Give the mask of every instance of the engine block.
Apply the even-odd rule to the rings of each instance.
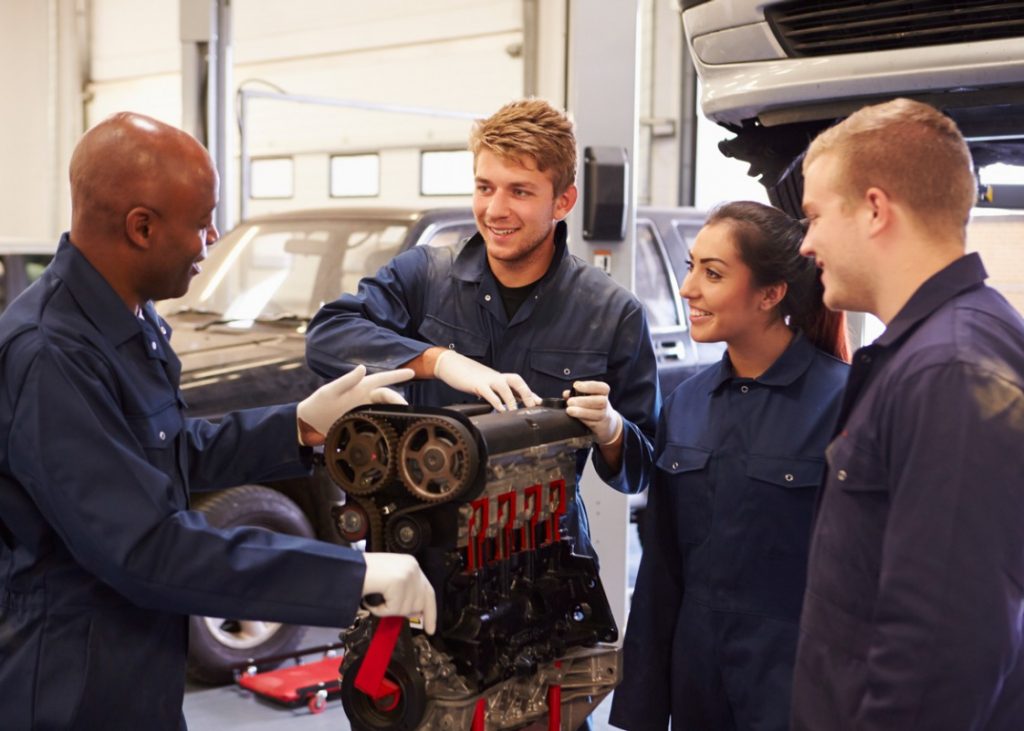
[[[438,630],[433,637],[405,626],[397,638],[385,675],[388,692],[366,693],[355,682],[379,624],[375,617],[362,617],[345,635],[346,652],[342,667],[342,699],[354,729],[517,729],[553,714],[561,716],[563,728],[571,729],[617,684],[620,662],[617,648],[600,644],[617,640],[617,629],[593,558],[576,555],[563,523],[576,496],[576,469],[580,451],[591,447],[590,430],[565,414],[562,400],[546,400],[541,406],[497,413],[481,407],[368,406],[352,411],[333,424],[324,447],[328,474],[346,493],[346,501],[334,512],[340,534],[349,541],[366,540],[367,550],[414,554],[434,588],[438,605]]]

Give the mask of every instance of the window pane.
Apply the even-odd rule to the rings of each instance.
[[[373,154],[332,156],[330,160],[330,197],[372,197],[380,195],[380,165],[379,154]]]
[[[292,198],[293,191],[294,164],[292,158],[268,158],[264,159],[253,159],[250,163],[250,197],[254,199],[269,199]]]
[[[467,150],[457,151],[425,151],[421,153],[421,180],[420,191],[422,195],[472,195],[474,186],[472,153]]]
[[[674,297],[664,261],[660,255],[654,233],[649,225],[644,224],[637,226],[636,271],[636,291],[643,294],[642,300],[646,309],[650,328],[679,326]]]

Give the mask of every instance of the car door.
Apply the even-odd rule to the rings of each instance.
[[[683,380],[692,373],[688,365],[690,359],[690,341],[683,306],[678,293],[679,285],[666,250],[664,242],[652,220],[638,216],[636,230],[635,291],[645,307],[659,368],[659,379],[663,394],[669,393]]]
[[[26,288],[39,277],[52,258],[52,254],[6,254],[0,256],[0,313]]]

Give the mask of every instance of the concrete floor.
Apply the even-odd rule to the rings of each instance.
[[[289,709],[264,701],[237,686],[212,687],[191,685],[187,689],[184,704],[184,710],[190,731],[217,731],[228,729],[243,731],[327,731],[352,731],[339,700],[331,700],[323,713],[313,715],[305,706],[295,709]],[[310,628],[304,642],[305,646],[324,645],[338,640],[338,629]],[[640,548],[635,531],[630,531],[629,560],[629,586],[633,587],[640,556]],[[613,728],[607,722],[611,701],[610,696],[601,703],[592,716],[594,728],[599,731]]]

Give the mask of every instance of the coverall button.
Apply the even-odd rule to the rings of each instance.
[[[160,330],[161,334],[166,335],[167,333],[166,329],[164,326],[160,326]]]
[[[151,341],[151,349],[155,351],[157,349],[157,345],[156,341]]]
[[[564,368],[563,372],[566,376],[570,375],[571,371],[571,369],[569,368]]]
[[[749,386],[745,385],[742,385],[740,389],[742,393],[747,393],[749,390]]]
[[[492,298],[490,294],[485,294],[484,299],[484,300],[488,302],[491,301]]]
[[[846,470],[840,469],[837,474],[837,479],[840,481],[846,481],[848,475],[847,474]]]
[[[455,343],[450,343],[448,346],[449,349],[454,350],[456,346],[455,347]]]
[[[788,473],[784,475],[784,479],[788,482],[792,482],[795,479],[793,474],[792,473]]]
[[[673,462],[671,466],[672,469],[674,470],[678,468],[679,464],[678,462]]]
[[[166,434],[164,431],[160,431],[158,437],[159,435],[160,440],[166,440]]]

